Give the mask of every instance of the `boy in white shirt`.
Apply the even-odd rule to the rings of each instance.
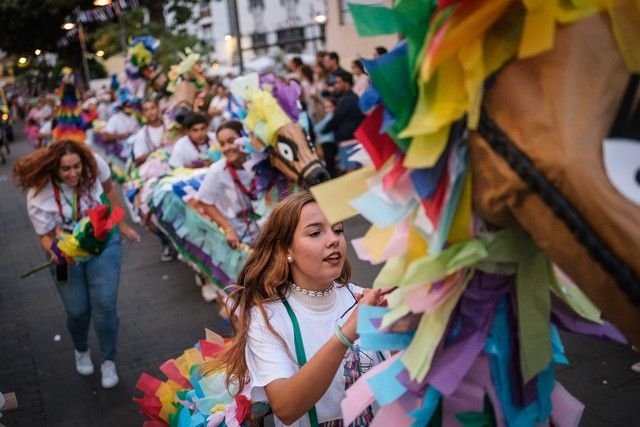
[[[163,137],[166,131],[166,127],[162,119],[157,102],[153,100],[146,100],[142,105],[142,112],[145,119],[146,123],[134,136],[133,154],[136,166],[142,165],[153,151],[163,147],[164,143]]]
[[[169,162],[170,167],[176,167],[199,168],[207,166],[211,164],[211,160],[206,160],[203,156],[208,150],[210,146],[215,139],[215,134],[208,132],[208,121],[206,117],[198,113],[191,113],[185,119],[183,124],[187,131],[187,135],[179,139],[174,146]]]
[[[139,128],[138,121],[130,114],[131,110],[128,104],[124,103],[118,111],[109,118],[103,132],[104,141],[107,142],[120,143],[136,132]]]

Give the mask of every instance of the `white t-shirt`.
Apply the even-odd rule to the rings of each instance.
[[[73,220],[72,204],[74,196],[74,190],[63,183],[60,186],[60,202],[64,219],[60,217],[58,206],[55,199],[52,184],[50,181],[36,194],[34,187],[28,190],[27,197],[27,203],[28,213],[35,230],[38,235],[45,235],[56,227],[60,227],[69,232],[75,224]],[[86,209],[92,208],[100,203],[100,197],[103,192],[102,183],[110,179],[110,171],[109,166],[106,161],[99,156],[94,154],[98,169],[98,175],[96,181],[88,193],[83,192],[80,196],[80,209],[84,213]]]
[[[228,170],[226,169],[227,165],[226,159],[222,158],[211,165],[208,170],[196,196],[198,200],[204,203],[215,206],[225,217],[230,218],[236,217],[239,214],[252,208],[251,201],[236,184]],[[235,169],[241,183],[248,189],[251,187],[251,183],[254,178],[254,173],[243,169]]]
[[[128,115],[121,111],[118,111],[109,118],[106,125],[105,124],[104,132],[112,134],[131,134],[135,133],[139,129],[139,125],[137,121],[134,117]]]
[[[198,200],[209,205],[214,205],[233,227],[242,242],[250,245],[254,244],[259,232],[259,228],[256,222],[252,220],[247,220],[247,215],[253,211],[251,200],[236,184],[227,167],[226,159],[222,158],[211,165],[208,170],[196,196]],[[254,172],[243,169],[236,169],[238,178],[245,188],[249,190],[255,176]]]
[[[159,148],[163,145],[163,137],[166,127],[162,125],[154,127],[145,124],[134,136],[133,153],[135,160]]]
[[[197,150],[194,143],[189,139],[188,135],[185,135],[176,142],[173,148],[171,156],[169,160],[169,165],[173,167],[187,167],[200,158],[200,154],[205,152],[210,146],[206,144],[199,145]],[[215,140],[215,134],[211,133],[208,133],[210,143]]]
[[[269,330],[258,308],[253,306],[250,313],[251,318],[248,332],[245,355],[252,385],[251,394],[252,399],[258,401],[267,401],[265,386],[278,379],[292,377],[299,369],[295,356],[294,334],[291,320],[283,303],[278,301],[265,304],[265,309],[272,327],[283,338],[287,345],[286,350],[277,338]],[[287,299],[295,314],[300,327],[306,357],[309,361],[318,351],[335,333],[336,325],[342,326],[348,319],[355,305],[354,294],[362,292],[362,288],[349,283],[348,287],[336,287],[336,304],[327,311],[318,312],[311,310],[292,298]],[[340,404],[345,395],[345,385],[342,366],[337,371],[327,391],[315,405],[319,423],[342,418]],[[310,426],[309,418],[306,414],[290,425],[298,427]],[[285,426],[278,418],[274,417],[276,427]]]

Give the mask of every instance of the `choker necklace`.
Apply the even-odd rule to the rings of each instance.
[[[302,288],[295,284],[296,283],[291,282],[291,287],[296,291],[309,296],[314,297],[321,297],[328,296],[333,292],[334,288],[334,284],[331,285],[327,290],[321,291],[315,291]]]

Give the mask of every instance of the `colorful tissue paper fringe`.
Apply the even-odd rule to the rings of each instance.
[[[485,80],[512,59],[534,56],[552,47],[556,23],[568,24],[602,11],[610,13],[615,35],[630,71],[640,71],[640,52],[630,48],[640,36],[627,30],[636,16],[621,17],[607,2],[548,2],[400,0],[392,8],[353,4],[348,5],[361,36],[402,33],[406,38],[395,48],[375,60],[364,61],[373,85],[361,102],[361,109],[371,112],[356,132],[375,165],[310,189],[331,223],[359,214],[373,224],[365,236],[352,242],[359,257],[374,263],[386,262],[373,287],[399,286],[388,298],[389,307],[361,307],[358,326],[362,347],[368,350],[392,350],[398,353],[366,374],[348,390],[342,405],[345,426],[375,400],[381,407],[371,425],[468,425],[529,426],[551,421],[558,425],[577,425],[584,407],[554,380],[554,365],[567,363],[558,328],[624,343],[622,335],[609,323],[601,319],[599,311],[577,287],[558,278],[549,261],[524,232],[508,229],[489,234],[472,212],[472,187],[464,132],[477,126]]]
[[[178,358],[169,360],[160,366],[160,370],[169,380],[162,381],[146,373],[141,375],[136,385],[137,389],[143,392],[143,397],[132,399],[138,404],[141,413],[149,419],[143,424],[148,427],[155,426],[190,427],[249,426],[252,419],[258,419],[270,411],[266,403],[250,401],[244,393],[237,390],[228,391],[225,385],[226,371],[222,369],[204,376],[199,369],[205,361],[214,357],[223,349],[224,341],[218,336],[207,330],[207,340],[201,340],[192,348],[188,349]]]
[[[83,217],[75,226],[72,233],[60,233],[57,237],[55,244],[65,258],[69,258],[76,262],[85,262],[100,254],[104,248],[109,236],[117,230],[117,224],[121,221],[124,216],[124,211],[118,206],[112,209],[109,206],[108,201],[103,196],[102,203],[93,208],[87,210],[87,216]]]
[[[55,126],[52,131],[53,140],[72,140],[78,142],[85,142],[86,132],[85,133],[86,126],[82,116],[82,109],[78,101],[78,91],[72,83],[63,83],[58,92],[60,99],[60,105],[56,108]]]

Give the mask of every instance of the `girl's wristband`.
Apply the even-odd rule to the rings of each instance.
[[[342,331],[341,327],[338,325],[336,325],[336,335],[343,345],[344,345],[349,349],[353,350],[353,345],[344,334]]]

